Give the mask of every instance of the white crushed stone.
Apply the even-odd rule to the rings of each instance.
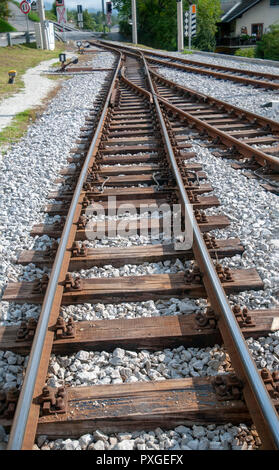
[[[202,93],[224,101],[241,108],[274,120],[279,122],[279,111],[270,107],[261,107],[264,105],[272,101],[278,101],[278,94],[274,91],[268,91],[262,88],[256,89],[252,86],[233,82],[229,80],[218,80],[208,76],[200,75],[193,73],[184,72],[164,67],[163,67],[157,70],[162,76],[174,82]]]
[[[193,312],[201,312],[205,307],[205,302],[199,299],[195,300],[186,297],[182,299],[171,298],[167,300],[159,300],[155,301],[151,300],[142,302],[125,302],[117,304],[104,304],[100,303],[96,304],[83,304],[64,306],[61,307],[61,314],[66,321],[71,317],[76,321],[84,321],[125,318],[126,319],[156,316],[165,316],[189,314]]]
[[[218,344],[213,347],[201,348],[185,348],[181,346],[175,349],[165,349],[161,351],[151,352],[144,349],[138,352],[117,348],[111,353],[105,351],[97,352],[80,351],[76,354],[61,356],[51,356],[48,375],[47,384],[54,387],[62,386],[68,384],[72,386],[83,386],[141,382],[158,381],[169,379],[179,379],[187,377],[200,377],[211,376],[227,372],[231,366],[228,354]]]
[[[264,291],[247,291],[228,296],[231,301],[251,309],[270,308],[278,308],[279,252],[278,248],[279,230],[278,216],[279,216],[278,196],[264,190],[257,179],[249,179],[244,176],[243,171],[234,170],[230,165],[230,161],[213,156],[209,148],[205,148],[198,145],[198,141],[193,140],[193,150],[198,154],[195,158],[190,160],[202,163],[204,169],[213,188],[214,193],[221,203],[221,207],[205,209],[206,214],[222,214],[227,215],[231,222],[230,226],[221,230],[217,229],[212,231],[211,234],[223,239],[238,237],[243,245],[245,250],[242,256],[238,255],[228,258],[221,259],[220,263],[233,269],[256,268],[264,283]]]
[[[81,436],[75,439],[61,439],[51,440],[45,435],[40,435],[37,439],[35,444],[33,450],[140,450],[207,450],[253,450],[259,447],[260,441],[254,426],[248,426],[244,424],[240,424],[236,426],[229,423],[223,426],[212,424],[205,426],[200,425],[186,426],[181,425],[174,428],[174,430],[167,430],[159,428],[148,432],[144,430],[115,433],[106,433],[100,430],[96,430]],[[5,432],[4,428],[0,426],[0,449],[5,449],[8,440],[8,436]]]
[[[152,263],[146,262],[141,265],[137,265],[127,264],[118,268],[111,265],[107,265],[100,267],[96,267],[96,266],[86,270],[82,269],[77,272],[72,272],[73,277],[77,277],[89,279],[90,278],[103,278],[135,276],[140,276],[158,274],[166,274],[173,273],[184,272],[192,267],[193,263],[192,261],[183,262],[177,258],[175,262],[169,262],[169,260],[163,261],[164,262]]]
[[[0,389],[6,390],[14,387],[18,388],[22,385],[23,376],[22,374],[27,365],[28,360],[28,356],[24,357],[20,355],[14,353],[10,351],[4,351],[0,350]]]
[[[1,182],[0,225],[1,234],[0,239],[0,291],[2,296],[7,283],[11,281],[15,282],[20,279],[31,280],[44,272],[32,264],[25,267],[15,264],[19,254],[25,249],[43,249],[50,244],[50,238],[46,236],[32,238],[30,234],[33,225],[44,221],[45,215],[43,211],[44,207],[48,202],[47,195],[53,188],[53,182],[59,175],[59,171],[67,165],[67,159],[70,155],[69,151],[74,145],[80,128],[84,123],[86,115],[94,106],[94,100],[101,89],[108,75],[108,72],[95,72],[91,75],[77,76],[63,83],[62,88],[39,119],[29,127],[26,135],[17,143],[13,144],[7,154],[2,158],[0,177]],[[5,302],[1,302],[0,324],[5,324],[16,321],[15,315],[8,316],[12,308]],[[113,55],[108,53],[98,55],[103,67],[112,65]],[[22,318],[22,314],[18,311],[18,319]],[[21,310],[20,306],[12,311]]]

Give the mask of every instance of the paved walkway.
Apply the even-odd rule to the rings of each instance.
[[[15,115],[28,109],[37,106],[41,104],[43,99],[46,97],[50,90],[57,86],[57,81],[52,80],[41,74],[42,71],[46,71],[50,64],[57,62],[57,58],[56,58],[42,62],[37,66],[27,70],[23,77],[25,88],[21,91],[10,97],[0,102],[0,131],[5,127],[10,124]]]

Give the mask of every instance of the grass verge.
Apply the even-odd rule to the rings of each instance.
[[[5,127],[0,133],[0,146],[5,145],[4,146],[20,139],[25,132],[29,124],[36,119],[36,109],[28,109],[24,111],[17,114],[12,121],[10,125]]]
[[[37,49],[35,43],[19,45],[15,45],[10,47],[0,47],[0,61],[1,65],[0,72],[0,101],[9,96],[19,91],[24,85],[24,84],[21,78],[23,76],[27,69],[34,67],[42,61],[58,57],[58,54],[65,49],[65,44],[56,42],[56,49],[52,51]],[[14,85],[8,84],[8,71],[14,68],[17,72],[17,73]]]
[[[0,145],[1,153],[4,155],[8,149],[11,144],[21,139],[21,138],[26,132],[30,124],[40,117],[44,111],[47,107],[48,103],[54,98],[60,89],[63,81],[72,77],[68,76],[58,77],[54,78],[61,80],[57,84],[48,94],[44,99],[41,105],[24,111],[17,114],[12,120],[10,125],[5,127],[0,133]]]
[[[6,21],[0,18],[0,33],[10,32],[17,31],[16,28],[15,28]]]

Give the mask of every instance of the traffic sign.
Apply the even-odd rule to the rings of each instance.
[[[196,21],[196,13],[193,13],[192,11],[191,22],[191,33],[192,37],[196,36],[196,28],[197,30]],[[194,6],[196,5],[192,5],[192,7]]]
[[[57,19],[57,20],[59,24],[63,24],[67,23],[67,15],[65,6],[59,6],[61,7],[56,7]]]
[[[184,21],[185,29],[185,36],[189,37],[188,36],[189,32],[189,13],[187,10],[185,13],[185,23]]]
[[[25,14],[28,14],[29,13],[31,9],[29,3],[25,0],[24,0],[20,3],[20,7],[21,11]]]

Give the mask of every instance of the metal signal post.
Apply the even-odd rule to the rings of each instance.
[[[38,12],[40,20],[41,27],[42,41],[43,49],[49,49],[48,44],[46,33],[45,22],[45,21],[44,0],[37,0],[38,8]]]
[[[185,12],[185,36],[188,36],[188,47],[190,51],[191,49],[191,39],[196,36],[196,5],[194,4],[189,6],[189,12]]]
[[[183,51],[184,47],[184,43],[183,26],[183,4],[181,0],[177,0],[177,48],[178,52],[179,52]]]
[[[131,0],[132,18],[132,42],[135,44],[137,44],[138,41],[137,36],[137,21],[136,4],[136,0]]]

